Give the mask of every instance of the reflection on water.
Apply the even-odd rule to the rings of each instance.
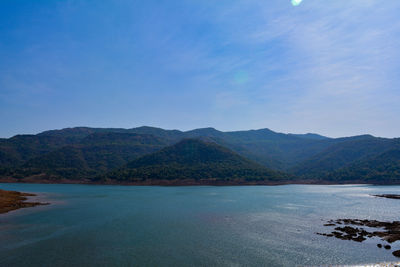
[[[41,201],[51,201],[51,205],[19,210],[0,216],[0,266],[7,266],[137,266],[150,265],[163,266],[216,265],[220,266],[245,265],[283,266],[337,264],[356,264],[372,262],[397,261],[390,251],[377,249],[376,243],[370,241],[361,243],[339,240],[316,235],[315,232],[325,232],[324,222],[330,219],[345,218],[387,220],[399,220],[400,210],[400,200],[370,197],[371,194],[400,194],[400,186],[369,186],[363,185],[341,186],[293,185],[279,186],[245,186],[223,187],[200,186],[196,187],[158,187],[63,185],[1,184],[0,188],[28,192],[42,192]],[[392,249],[400,249],[400,245],[395,243]]]

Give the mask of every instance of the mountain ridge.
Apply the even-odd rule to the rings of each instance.
[[[210,127],[196,129],[187,131],[171,130],[147,126],[127,129],[119,128],[100,128],[80,127],[46,131],[33,135],[17,135],[10,138],[0,139],[0,179],[4,180],[11,177],[23,179],[37,175],[57,180],[69,177],[78,180],[86,180],[119,168],[133,160],[158,151],[188,138],[195,138],[220,145],[238,154],[242,157],[275,171],[284,172],[298,176],[297,180],[310,181],[340,181],[331,177],[338,177],[338,171],[347,168],[357,168],[356,163],[368,160],[397,147],[400,139],[382,138],[366,135],[336,138],[331,138],[312,133],[304,134],[288,134],[275,132],[267,128],[255,130],[230,131],[226,132]],[[389,172],[385,174],[380,172],[383,178],[397,172]]]

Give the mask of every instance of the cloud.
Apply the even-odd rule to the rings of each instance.
[[[0,111],[17,109],[15,103],[23,103],[27,97],[43,106],[60,108],[60,113],[69,114],[68,107],[62,108],[66,98],[75,109],[86,114],[85,122],[78,116],[69,116],[67,125],[81,125],[105,116],[112,121],[128,121],[127,125],[102,125],[99,121],[98,126],[132,127],[135,119],[141,123],[161,121],[166,128],[183,128],[212,125],[223,130],[229,130],[266,127],[285,132],[316,132],[331,136],[337,136],[367,133],[384,136],[396,136],[400,130],[400,73],[400,2],[372,0],[327,1],[307,0],[294,8],[289,0],[260,0],[200,1],[172,1],[164,3],[150,0],[142,2],[121,1],[117,4],[109,2],[99,2],[92,6],[88,16],[88,5],[69,2],[59,4],[56,9],[39,2],[35,7],[55,15],[43,16],[25,8],[20,10],[21,14],[12,14],[10,27],[0,30],[7,41],[2,43],[0,68],[4,70],[0,76],[0,99],[4,104]],[[17,20],[26,16],[36,27],[29,27]],[[32,109],[27,112],[26,121],[30,121],[36,111]],[[52,128],[50,119],[40,118]],[[126,119],[112,119],[121,116],[121,109]],[[9,112],[8,118],[13,121],[13,115]],[[196,120],[186,119],[189,115]]]
[[[235,47],[246,60],[240,67],[245,68],[252,75],[253,83],[248,85],[248,94],[254,96],[247,99],[247,112],[262,124],[276,129],[298,131],[314,131],[336,136],[367,132],[383,135],[394,134],[400,121],[392,116],[397,112],[396,104],[400,99],[400,94],[397,88],[400,84],[399,76],[395,74],[399,68],[400,56],[398,48],[400,44],[400,22],[398,15],[400,4],[394,1],[374,1],[354,0],[350,1],[306,1],[299,8],[289,9],[278,0],[262,4],[258,1],[239,1],[223,14],[230,14],[217,22],[229,29],[224,32],[227,43]],[[265,114],[276,114],[276,109],[281,110],[281,119],[277,120]],[[243,23],[238,23],[235,18],[240,18]],[[246,12],[251,15],[243,17]]]

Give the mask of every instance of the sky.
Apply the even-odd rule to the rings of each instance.
[[[333,137],[357,135],[366,133],[384,137],[400,137],[400,1],[394,0],[217,0],[106,0],[52,1],[38,0],[0,0],[0,137],[10,137],[16,134],[33,134],[46,130],[77,126],[130,128],[144,125],[183,130],[206,127],[213,127],[222,131],[268,128],[278,132],[303,133],[311,132]]]

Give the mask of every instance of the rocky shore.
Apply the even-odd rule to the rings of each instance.
[[[332,227],[336,227],[329,233],[316,233],[319,235],[330,237],[334,237],[343,240],[349,240],[358,242],[362,242],[370,238],[376,237],[381,239],[383,242],[383,244],[379,243],[377,245],[378,248],[383,248],[387,250],[391,250],[391,243],[395,242],[400,240],[400,221],[387,222],[383,222],[375,220],[344,219],[338,219],[336,220],[330,220],[323,226]],[[400,249],[391,253],[396,257],[400,257]],[[368,227],[368,229],[364,228]]]
[[[16,192],[18,191],[11,191],[1,190],[0,188],[0,214],[2,213],[6,213],[10,211],[22,208],[32,207],[40,205],[46,205],[50,203],[33,202],[29,202],[27,201],[29,196],[35,196],[35,194]]]

